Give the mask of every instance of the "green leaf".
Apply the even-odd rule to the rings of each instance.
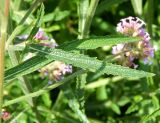
[[[152,103],[154,107],[154,109],[158,109],[160,107],[159,103],[160,105],[159,100],[159,98],[157,96],[153,95],[152,98]]]
[[[23,26],[21,25],[24,24],[24,23],[28,18],[31,14],[33,10],[37,8],[38,7],[40,3],[42,3],[43,0],[36,0],[28,10],[24,16],[20,21],[18,26],[13,30],[11,36],[8,38],[6,46],[7,45],[8,46],[16,36],[20,33]]]
[[[20,87],[22,90],[24,94],[28,94],[28,93],[32,92],[32,88],[30,83],[25,76],[20,76],[22,77],[18,77]],[[14,50],[8,49],[8,53],[11,60],[12,65],[15,66],[19,64],[19,57],[20,57],[18,53],[13,51]],[[40,24],[42,18],[44,14],[44,8],[43,4],[42,4],[39,11],[37,19],[35,26],[38,26],[36,25]],[[35,106],[35,103],[33,99],[31,98],[27,100],[31,106]],[[11,43],[12,45],[12,42]]]
[[[94,58],[89,57],[81,54],[71,53],[69,51],[69,53],[60,49],[48,49],[45,47],[37,45],[32,45],[28,47],[30,48],[29,49],[39,52],[38,56],[36,56],[22,63],[17,66],[10,69],[5,72],[5,80],[8,80],[13,79],[20,76],[28,74],[34,71],[51,62],[55,60],[63,61],[64,62],[68,64],[72,64],[74,66],[89,70],[93,72],[97,72],[98,71],[102,73],[112,74],[113,75],[117,75],[125,77],[134,77],[140,78],[148,76],[152,76],[155,74],[128,68],[120,66],[121,65],[116,65],[98,60]]]
[[[147,115],[144,117],[143,118],[140,122],[141,123],[145,123],[153,118],[155,118],[155,117],[160,115],[160,108],[158,108],[158,109],[151,113],[152,114]]]
[[[34,37],[42,23],[42,21],[44,14],[44,5],[42,4],[39,11],[38,11],[37,15],[37,19],[35,24],[28,37],[27,40],[32,39]]]
[[[98,36],[100,37],[95,37],[86,39],[82,39],[76,40],[66,43],[65,43],[59,46],[61,47],[58,47],[64,50],[68,50],[69,52],[69,50],[82,49],[95,49],[99,47],[104,47],[102,46],[110,45],[110,46],[122,43],[126,43],[140,41],[140,38],[134,37],[114,36],[102,36],[104,37]]]
[[[37,0],[35,1],[34,1],[32,5],[28,10],[24,16],[19,23],[19,25],[21,25],[25,22],[28,17],[32,12],[32,11],[38,7],[41,2],[42,4],[43,0]]]
[[[125,113],[125,114],[129,114],[133,112],[138,110],[138,105],[134,103],[135,104],[133,104],[129,107]]]
[[[131,1],[135,14],[140,15],[142,15],[142,0],[131,0]]]
[[[30,59],[12,68],[5,71],[5,80],[9,80],[25,75],[37,70],[47,64],[51,62],[52,60],[44,58],[45,57],[40,57],[34,56],[36,57],[33,57]]]
[[[11,44],[16,36],[21,32],[23,32],[21,31],[25,28],[21,25],[19,27],[18,25],[9,37],[6,43],[6,48],[8,48],[9,44]]]
[[[140,40],[140,38],[134,37],[118,36],[97,36],[99,37],[95,37],[84,39],[79,39],[73,40],[69,42],[66,42],[59,46],[58,48],[61,49],[68,51],[72,50],[91,49],[95,49],[99,47],[102,47],[108,45],[106,46],[110,46],[122,43],[126,43],[135,42]],[[17,50],[21,49],[20,50],[24,49],[24,47],[16,46],[11,46],[8,48],[14,48],[14,50],[18,49]]]
[[[117,104],[113,103],[111,105],[111,109],[116,113],[119,115],[121,114],[120,108]]]
[[[62,61],[68,64],[72,64],[74,66],[79,67],[83,69],[87,69],[93,72],[101,71],[99,72],[104,73],[115,75],[119,75],[125,77],[134,77],[140,78],[148,76],[153,76],[154,74],[146,72],[133,69],[127,68],[128,67],[123,67],[119,65],[115,65],[110,63],[105,62],[80,54],[73,53],[64,51],[60,49],[52,49],[42,46],[36,45],[32,44],[34,45],[29,46],[29,49],[33,50],[38,52],[38,55],[42,56],[48,59],[57,60]]]
[[[55,20],[53,21],[59,21],[69,16],[70,15],[70,11],[66,10],[62,11],[58,8],[56,8],[54,12],[50,13],[45,15],[43,19],[43,22],[47,22]]]
[[[14,123],[19,120],[19,118],[30,108],[27,108],[18,113],[13,116],[12,114],[12,120],[11,118],[10,123]]]
[[[52,101],[51,101],[49,93],[45,93],[42,95],[42,99],[45,106],[49,108],[51,107]]]
[[[101,2],[98,6],[96,12],[96,14],[99,14],[105,11],[106,10],[112,10],[109,8],[113,7],[113,6],[121,3],[126,1],[128,0],[105,0]]]

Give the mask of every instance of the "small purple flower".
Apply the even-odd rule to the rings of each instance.
[[[35,39],[40,40],[48,40],[48,39],[47,35],[46,37],[44,31],[40,28],[34,37]]]
[[[139,29],[143,29],[145,25],[145,24],[142,20],[137,17],[127,17],[129,18],[122,19],[121,18],[120,23],[117,24],[117,32],[119,32],[125,35],[132,36],[137,36],[139,33]]]
[[[72,73],[72,67],[73,66],[64,64],[60,67],[62,67],[62,73],[63,75],[67,73]]]
[[[45,32],[40,28],[39,29],[35,36],[34,35],[34,39],[42,41],[40,40],[48,40],[49,39],[48,36],[45,36]],[[23,34],[25,35],[16,36],[21,40],[26,40],[27,39],[29,35],[27,34]]]
[[[145,27],[146,24],[142,20],[137,17],[130,17],[122,19],[121,19],[119,23],[117,25],[117,32],[119,32],[125,35],[135,37],[139,37],[142,39],[138,42],[133,43],[119,44],[117,45],[112,47],[112,54],[116,55],[116,58],[118,62],[124,66],[127,66],[135,68],[138,67],[134,62],[134,60],[139,59],[143,60],[144,64],[151,64],[150,59],[154,57],[154,48],[151,46],[150,41],[150,35],[146,32]]]
[[[63,79],[64,75],[66,75],[68,73],[72,73],[72,67],[71,65],[67,65],[64,63],[59,61],[55,61],[51,63],[42,68],[41,67],[40,74],[41,72],[41,77],[43,77],[48,76],[50,81],[59,81]]]
[[[125,44],[117,44],[117,45],[112,47],[112,54],[116,54],[120,53],[123,49]]]
[[[67,65],[64,63],[59,61],[55,61],[53,65],[56,67],[54,67],[55,71],[53,72],[54,74],[54,78],[57,80],[61,80],[65,74],[70,73],[72,73],[72,66],[71,65]]]
[[[39,70],[38,70],[40,73],[42,78],[46,77],[47,75],[49,78],[50,83],[52,80],[57,81],[62,80],[67,73],[72,73],[72,67],[71,65],[67,65],[64,63],[59,61],[55,61],[45,66]],[[43,46],[45,46],[51,48],[56,48],[58,45],[54,39],[52,38],[50,39],[46,36],[45,35],[44,31],[40,28],[36,35],[35,34],[34,39],[38,40],[38,43]],[[29,54],[23,58],[24,61],[28,59],[29,59],[35,55],[36,54],[31,53],[27,53]],[[27,39],[28,37],[28,35],[23,35],[18,37],[21,39]]]

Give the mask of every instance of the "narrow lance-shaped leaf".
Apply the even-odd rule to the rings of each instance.
[[[132,37],[120,36],[96,36],[98,37],[94,37],[83,39],[78,39],[67,42],[66,42],[62,44],[57,48],[70,51],[73,50],[78,50],[85,49],[83,50],[91,49],[95,49],[99,47],[108,46],[110,46],[122,43],[127,43],[140,41],[140,38],[136,37]],[[22,46],[18,46],[18,45],[16,46],[11,46],[8,48],[14,48],[14,50],[22,50],[26,47]]]
[[[67,43],[65,43],[59,46],[60,49],[69,50],[67,51],[71,50],[86,49],[95,49],[99,47],[108,46],[110,46],[122,43],[128,43],[133,42],[140,41],[140,38],[134,37],[118,36],[98,36],[100,37],[96,37],[84,39],[75,40]]]
[[[35,51],[37,51],[39,52],[39,56],[36,56],[28,60],[23,63],[19,64],[19,65],[8,70],[6,70],[5,75],[5,80],[8,80],[13,79],[20,76],[28,74],[36,70],[53,61],[56,60],[62,61],[68,64],[72,64],[74,66],[89,70],[94,72],[98,71],[102,71],[100,72],[105,73],[115,75],[119,75],[125,77],[135,77],[139,78],[149,76],[153,76],[154,74],[142,71],[137,71],[139,70],[132,69],[125,67],[120,66],[105,62],[97,60],[98,59],[87,57],[89,56],[81,55],[82,54],[69,53],[60,49],[46,49],[46,47],[33,45],[29,47],[29,48]]]
[[[24,94],[28,94],[28,93],[32,92],[32,87],[30,83],[25,76],[22,76],[17,79],[20,81],[18,81],[20,85],[20,87],[22,90]],[[11,49],[8,49],[8,53],[10,57],[12,65],[15,66],[19,64],[19,54]],[[43,4],[42,4],[38,14],[38,18],[36,22],[36,23],[40,23],[41,19],[43,16],[44,12],[44,8]],[[35,106],[36,105],[34,100],[31,98],[29,99],[27,99],[27,100],[31,106]],[[37,26],[37,24],[34,25]],[[11,44],[13,44],[12,41]]]
[[[142,8],[143,8],[142,4],[142,0],[131,0],[131,1],[135,14],[140,15],[142,15]]]
[[[43,46],[33,45],[32,44],[29,48],[34,51],[37,51],[38,53],[38,55],[45,57],[48,59],[57,60],[62,61],[68,64],[72,64],[74,66],[79,67],[85,69],[87,69],[94,72],[98,71],[102,71],[100,72],[114,75],[119,75],[125,77],[137,77],[139,78],[149,76],[153,76],[154,74],[142,71],[137,71],[139,70],[132,69],[125,67],[120,66],[98,60],[94,58],[89,57],[81,54],[77,54],[64,51],[60,49],[53,49],[47,48]]]
[[[53,59],[48,59],[44,57],[34,56],[36,57],[33,57],[30,59],[26,61],[21,64],[18,65],[12,68],[5,71],[5,80],[9,80],[25,75],[37,70],[47,64],[51,62],[52,60]]]
[[[113,8],[114,5],[118,5],[128,0],[104,0],[102,1],[101,1],[97,8],[96,13],[97,15],[105,11],[106,10],[110,10],[112,6]]]
[[[37,32],[42,22],[42,21],[44,14],[44,5],[42,4],[40,9],[37,14],[38,15],[37,20],[35,24],[28,37],[27,40],[30,39],[32,39]]]
[[[160,115],[160,108],[158,108],[158,109],[154,111],[150,114],[143,117],[143,119],[139,122],[141,123],[145,123],[153,118],[154,118]]]

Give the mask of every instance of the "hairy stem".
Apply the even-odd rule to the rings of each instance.
[[[89,6],[89,0],[81,0],[78,7],[79,19],[79,33],[78,38],[80,39],[87,38],[89,34],[89,30],[91,25],[92,19],[94,15],[96,8],[98,4],[99,0],[92,0]],[[84,89],[85,87],[87,74],[86,73],[78,77],[77,78],[77,82],[76,87],[77,95],[80,107],[80,109],[84,114],[85,112],[84,108],[85,98],[84,100],[85,96],[84,95],[85,89]],[[85,54],[85,52],[83,51],[80,52],[83,54]],[[85,122],[87,121],[82,121]]]

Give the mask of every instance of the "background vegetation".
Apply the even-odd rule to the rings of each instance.
[[[1,122],[12,123],[90,123],[137,123],[141,122],[148,123],[158,123],[160,120],[160,105],[159,101],[160,95],[159,85],[160,75],[160,52],[159,48],[160,26],[160,17],[159,13],[160,9],[160,0],[34,0],[10,0],[8,20],[8,31],[4,30],[7,34],[5,56],[5,80],[1,89],[3,92],[3,110],[10,113],[10,119]],[[141,62],[136,63],[140,66],[136,70],[118,66],[114,64],[106,63],[105,59],[111,57],[112,46],[119,43],[137,41],[138,39],[129,37],[115,36],[106,36],[109,35],[118,35],[116,31],[116,26],[119,20],[129,16],[137,16],[146,22],[148,31],[151,36],[151,40],[155,50],[155,55],[152,65],[145,65]],[[39,72],[36,70],[55,60],[59,60],[74,66],[73,74],[67,75],[62,81],[48,85],[48,78],[41,79]],[[35,44],[33,37],[39,28],[42,28],[48,36],[55,39],[61,48],[51,50]],[[25,49],[16,45],[20,43],[18,36],[25,34],[31,34],[27,41],[29,42]],[[22,61],[22,57],[29,52],[38,52],[38,56],[24,62]],[[5,16],[1,16],[1,41],[3,38],[3,31],[5,23]],[[1,0],[1,4],[5,1]],[[0,62],[4,60],[2,58]],[[156,75],[154,77],[152,73]]]

